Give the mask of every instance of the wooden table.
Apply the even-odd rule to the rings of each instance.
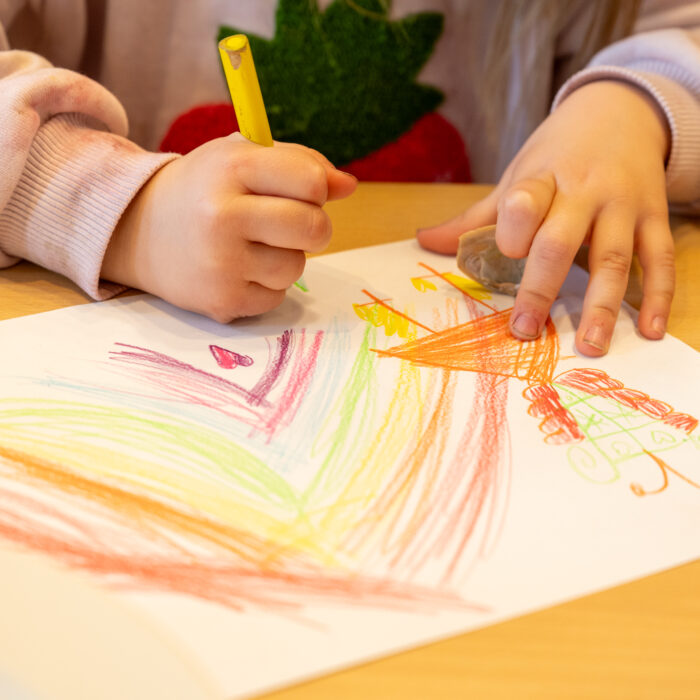
[[[333,698],[636,698],[700,698],[700,560],[676,569],[520,618],[265,696],[269,700],[311,700]],[[362,184],[352,198],[327,205],[336,231],[329,252],[412,237],[416,229],[449,218],[490,190],[487,186],[400,184]],[[90,301],[69,282],[25,263],[0,272],[0,318],[9,318]],[[673,222],[677,254],[677,288],[668,331],[700,351],[700,224],[680,219]],[[626,299],[638,307],[640,296],[640,273],[635,266]]]

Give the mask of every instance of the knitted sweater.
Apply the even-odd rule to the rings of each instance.
[[[6,0],[0,3],[0,188],[0,268],[25,258],[69,277],[95,299],[107,298],[120,288],[100,279],[102,259],[114,228],[131,200],[152,174],[178,155],[155,152],[173,118],[194,106],[228,99],[215,48],[217,28],[225,23],[264,37],[274,36],[277,0],[148,0]],[[655,98],[668,119],[672,140],[667,169],[667,194],[672,205],[691,213],[700,211],[700,3],[680,0],[648,0],[644,3],[633,35],[602,50],[586,69],[568,79],[552,103],[555,63],[583,41],[576,24],[560,30],[541,26],[530,36],[523,36],[512,57],[514,76],[534,42],[552,49],[537,52],[539,63],[527,77],[530,99],[497,147],[480,138],[479,103],[475,89],[484,63],[480,43],[494,17],[493,0],[394,0],[390,16],[400,18],[414,12],[437,11],[444,15],[444,28],[435,49],[420,74],[420,81],[439,88],[446,98],[439,109],[463,134],[476,180],[493,181],[538,123],[570,93],[587,82],[609,78],[631,82]],[[322,12],[332,0],[318,3]]]

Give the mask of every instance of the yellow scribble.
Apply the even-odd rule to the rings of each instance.
[[[437,290],[437,286],[432,282],[421,277],[415,277],[411,278],[411,282],[416,289],[421,292],[425,292],[429,290],[433,291]]]
[[[355,312],[359,318],[370,323],[377,328],[382,327],[388,337],[396,334],[401,338],[405,339],[412,335],[411,330],[412,322],[407,318],[382,305],[376,303],[371,305],[352,304]]]
[[[463,276],[448,272],[443,275],[444,279],[457,287],[462,291],[470,295],[477,300],[488,299],[492,298],[492,294],[478,282]]]

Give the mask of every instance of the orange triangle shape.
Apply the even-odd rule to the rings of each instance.
[[[377,354],[407,360],[416,365],[436,367],[451,370],[479,372],[517,378],[531,383],[551,381],[559,356],[559,345],[558,336],[553,322],[548,318],[543,334],[533,341],[522,341],[514,337],[509,331],[511,308],[477,318],[463,324],[440,331],[386,350],[374,349]]]

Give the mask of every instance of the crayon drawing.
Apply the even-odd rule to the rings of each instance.
[[[372,271],[371,253],[338,254],[309,264],[303,314],[290,326],[284,307],[277,316],[222,328],[139,297],[7,322],[0,389],[0,541],[48,555],[69,568],[84,571],[119,594],[141,593],[146,609],[162,595],[220,607],[236,615],[234,626],[274,613],[280,621],[304,620],[341,636],[344,630],[326,610],[354,610],[369,622],[390,610],[411,620],[417,632],[378,638],[376,651],[426,638],[426,619],[435,635],[462,625],[473,626],[683,559],[696,544],[612,572],[590,566],[608,550],[575,517],[599,506],[601,485],[622,485],[603,501],[630,524],[652,522],[680,498],[697,512],[700,501],[700,445],[697,406],[672,378],[652,385],[641,371],[616,379],[623,366],[612,358],[595,364],[561,350],[572,346],[565,308],[537,341],[518,342],[507,331],[511,299],[491,294],[452,269],[451,262],[394,243],[392,276],[374,283],[351,273]],[[576,563],[565,587],[534,583],[556,547],[566,547]],[[353,651],[302,664],[299,674],[364,657],[368,645],[359,639]],[[558,503],[568,498],[572,521],[562,532],[541,530],[535,511],[563,523]],[[502,586],[516,571],[522,581],[523,600]],[[241,689],[224,665],[217,669],[230,693]],[[628,332],[625,337],[644,360],[652,350]],[[208,642],[190,633],[183,618],[181,633],[196,650]],[[61,341],[47,343],[53,319],[62,327]],[[270,678],[263,671],[245,687],[260,690]],[[524,550],[530,552],[527,574],[516,563]],[[94,337],[85,339],[85,319],[95,319]],[[690,349],[670,349],[698,363]],[[591,578],[574,573],[587,562]]]
[[[568,449],[570,465],[585,477],[601,483],[617,480],[621,476],[617,464],[642,454],[648,457],[659,467],[663,481],[660,487],[648,490],[636,482],[630,484],[631,491],[638,496],[655,494],[667,489],[669,472],[690,486],[700,490],[700,484],[675,470],[657,455],[697,438],[698,418],[676,411],[667,403],[650,397],[642,391],[628,388],[599,369],[577,368],[554,375],[559,359],[559,340],[554,324],[548,319],[543,336],[533,342],[521,342],[508,333],[508,323],[511,309],[496,310],[468,290],[466,278],[460,278],[451,273],[440,273],[421,262],[423,267],[463,292],[471,309],[477,302],[491,311],[466,323],[435,332],[388,306],[386,302],[372,297],[375,305],[429,333],[423,337],[387,350],[378,350],[379,354],[408,360],[416,365],[440,368],[452,371],[469,371],[514,378],[527,383],[522,395],[530,402],[528,414],[541,419],[539,426],[548,444],[590,443]],[[369,314],[357,311],[363,318]],[[428,289],[423,281],[422,290]]]

